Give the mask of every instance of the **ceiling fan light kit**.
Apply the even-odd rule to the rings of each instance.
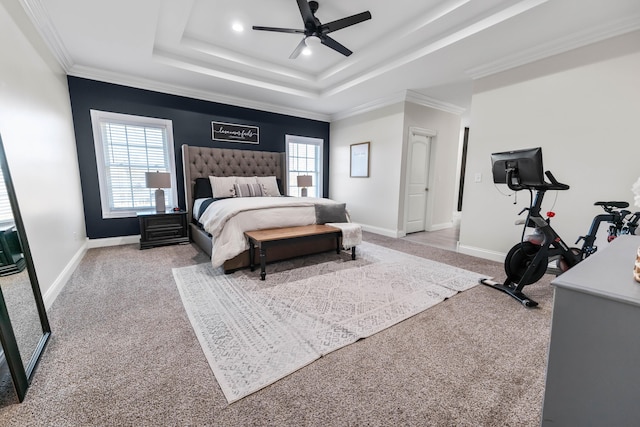
[[[253,26],[254,30],[277,32],[296,34],[303,34],[304,36],[292,53],[289,58],[294,59],[298,57],[304,50],[306,55],[310,45],[317,44],[317,41],[326,46],[346,56],[350,56],[353,52],[326,34],[363,22],[370,19],[372,14],[368,11],[323,24],[315,17],[315,13],[318,9],[319,5],[317,1],[297,0],[298,5],[304,25],[304,29],[298,29],[271,27]]]

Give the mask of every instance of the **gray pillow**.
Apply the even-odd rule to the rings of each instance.
[[[334,223],[344,223],[348,222],[346,216],[346,203],[340,204],[315,204],[316,224]]]

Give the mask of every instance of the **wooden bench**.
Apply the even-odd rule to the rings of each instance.
[[[341,230],[335,227],[325,225],[316,224],[311,225],[247,231],[243,234],[248,238],[250,246],[250,268],[253,272],[255,268],[255,248],[259,248],[260,264],[261,271],[260,274],[261,280],[265,280],[266,252],[268,248],[275,246],[288,244],[295,241],[320,239],[334,236],[336,240],[336,253],[340,254],[341,234]],[[355,260],[355,246],[353,246],[351,256]]]

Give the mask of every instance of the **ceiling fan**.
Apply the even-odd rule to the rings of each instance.
[[[322,44],[346,56],[350,56],[353,52],[329,36],[327,34],[359,23],[371,19],[371,13],[368,11],[323,24],[315,17],[315,13],[318,9],[319,5],[317,1],[297,0],[304,25],[304,29],[295,29],[257,26],[253,26],[253,30],[270,31],[275,32],[304,34],[303,38],[292,53],[289,58],[294,60],[307,46],[307,38],[314,37],[319,39]]]

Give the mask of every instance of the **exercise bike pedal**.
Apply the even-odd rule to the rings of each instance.
[[[496,282],[489,278],[484,278],[479,280],[479,283],[488,286],[506,293],[518,301],[525,306],[530,308],[535,307],[539,304],[528,297],[520,291],[516,290],[516,286],[511,283],[502,283]]]

